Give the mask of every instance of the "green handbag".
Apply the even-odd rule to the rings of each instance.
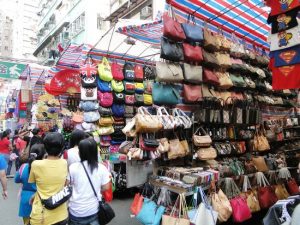
[[[179,103],[180,96],[178,90],[176,90],[175,86],[170,84],[153,83],[153,100],[154,104],[159,105],[175,105]]]
[[[233,84],[233,86],[238,87],[245,87],[246,85],[246,84],[242,76],[238,75],[230,74],[230,79],[232,80]]]
[[[112,89],[116,92],[120,92],[124,91],[124,86],[122,81],[120,81],[112,80],[111,83]]]

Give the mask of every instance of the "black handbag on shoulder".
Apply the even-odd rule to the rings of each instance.
[[[98,218],[99,224],[104,224],[104,225],[109,223],[115,216],[115,214],[113,210],[110,206],[109,204],[105,203],[105,201],[99,201],[99,205]],[[97,194],[93,185],[86,169],[82,161],[81,163],[84,169],[90,184],[93,190],[95,196],[98,200]]]

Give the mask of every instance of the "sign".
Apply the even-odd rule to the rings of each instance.
[[[0,76],[1,78],[12,79],[19,79],[20,76],[24,70],[25,70],[26,66],[25,64],[14,63],[10,62],[6,62],[0,61]]]

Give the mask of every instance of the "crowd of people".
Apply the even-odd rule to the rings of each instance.
[[[73,225],[99,225],[98,214],[99,206],[99,202],[102,198],[102,193],[111,188],[111,175],[107,168],[101,163],[99,163],[99,157],[97,144],[94,139],[84,132],[79,130],[74,130],[71,134],[68,146],[68,150],[65,149],[65,143],[63,135],[57,132],[49,132],[41,136],[39,129],[27,130],[16,131],[12,137],[10,129],[2,132],[0,140],[0,179],[2,187],[2,195],[5,200],[10,196],[7,190],[7,177],[9,177],[14,162],[16,167],[15,182],[21,184],[21,191],[19,209],[19,216],[22,217],[25,225],[62,225],[66,224]],[[28,156],[24,158],[24,152],[28,151]],[[52,201],[49,206],[49,199]]]

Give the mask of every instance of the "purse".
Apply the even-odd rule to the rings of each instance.
[[[158,206],[155,202],[150,199],[146,198],[144,198],[144,201],[142,207],[140,211],[136,216],[136,218],[139,222],[143,224],[160,225],[161,220],[165,210],[165,207],[163,206]]]
[[[185,62],[202,62],[203,60],[202,50],[200,46],[196,45],[192,45],[187,43],[183,43],[183,50],[184,58]]]
[[[114,120],[113,117],[109,116],[107,117],[101,117],[99,121],[99,125],[102,126],[109,126],[113,124],[114,124]]]
[[[145,107],[139,107],[138,110],[138,112],[135,118],[136,118],[136,122],[135,124],[136,128],[136,132],[142,132],[149,133],[156,132],[162,129],[163,127],[162,123],[160,122],[158,117],[154,115],[151,115]]]
[[[179,102],[180,97],[179,93],[173,85],[167,84],[154,83],[153,86],[153,93],[152,95],[154,104],[159,105],[177,105]]]
[[[198,147],[208,147],[212,144],[212,140],[211,138],[205,131],[202,127],[199,127],[193,135],[192,137],[194,145]]]
[[[108,224],[115,216],[115,214],[112,208],[104,201],[100,201],[98,198],[97,192],[96,192],[92,182],[88,173],[82,161],[81,163],[85,171],[86,175],[88,179],[94,194],[97,199],[99,203],[98,218],[99,224],[101,221],[101,224]]]
[[[177,83],[182,81],[184,80],[183,73],[183,72],[179,64],[162,62],[158,61],[157,63],[156,61],[156,68],[157,78],[156,80],[160,82],[173,82]]]
[[[229,73],[225,72],[226,73],[219,72],[215,72],[216,77],[217,76],[219,83],[219,87],[222,89],[228,89],[232,87],[233,85],[233,83],[231,79],[230,80],[230,76]]]
[[[145,94],[143,95],[144,99],[144,105],[151,106],[153,104],[153,100],[152,95],[148,94]]]
[[[119,64],[115,62],[114,61],[111,65],[111,69],[113,78],[115,80],[120,81],[124,80],[123,69],[123,67]]]
[[[231,74],[230,73],[230,78],[233,84],[233,86],[238,87],[245,87],[246,85],[246,84],[242,76]]]
[[[101,136],[106,135],[110,135],[115,132],[113,126],[106,126],[104,127],[105,126],[98,128],[97,133]]]
[[[142,83],[137,83],[136,81],[135,86],[135,92],[139,94],[143,94],[145,90],[144,84]]]
[[[170,150],[170,146],[169,141],[167,138],[163,138],[159,139],[159,145],[157,149],[161,154],[168,152]]]
[[[139,94],[135,93],[134,96],[135,102],[133,103],[137,106],[143,106],[144,104],[144,95],[143,94]]]
[[[126,81],[124,81],[124,86],[126,95],[127,94],[134,94],[135,92],[135,83]]]
[[[96,101],[97,99],[97,88],[87,88],[81,87],[81,100],[88,101]]]
[[[83,113],[79,111],[75,112],[73,112],[72,119],[75,123],[82,123],[83,121]]]
[[[144,77],[144,75],[143,66],[141,65],[136,64],[134,67],[134,69],[135,81],[139,81],[139,82],[143,81]]]
[[[96,65],[92,64],[84,64],[84,65],[80,67],[80,68],[81,86],[85,88],[93,88],[97,87],[96,79],[97,71]]]
[[[79,108],[82,110],[86,112],[91,111],[97,110],[99,109],[99,105],[98,102],[88,101],[80,101]]]
[[[169,115],[169,114],[165,108],[163,107],[159,107],[157,110],[157,116],[160,122],[162,123],[163,127],[164,130],[168,130],[175,129],[176,127],[176,123],[175,118],[171,115]]]
[[[218,193],[214,192],[211,195],[211,201],[212,207],[218,214],[218,220],[221,222],[226,222],[231,217],[232,213],[232,208],[229,201],[227,197],[221,189],[217,192]]]
[[[184,84],[183,87],[184,98],[185,102],[198,102],[202,100],[202,90],[201,85],[192,85]]]
[[[125,111],[125,106],[122,104],[113,104],[111,108],[113,116],[118,117],[124,117]]]
[[[200,148],[197,152],[197,156],[199,160],[208,160],[215,159],[217,157],[217,153],[216,149],[215,149],[212,147],[209,147],[205,148]]]
[[[183,67],[184,80],[190,83],[197,83],[197,84],[202,82],[203,76],[203,70],[201,66],[197,66],[185,63],[184,62]]]
[[[259,151],[265,151],[270,150],[270,146],[269,143],[267,139],[263,134],[262,129],[264,128],[260,127],[260,131],[256,130],[254,138],[254,150]]]
[[[243,192],[239,195],[245,199],[246,199],[247,204],[251,212],[257,212],[261,210],[260,207],[259,202],[257,196],[257,191],[254,189],[252,189],[249,178],[248,176],[243,176],[243,186],[242,190]]]
[[[209,66],[214,67],[219,67],[218,63],[219,63],[218,59],[216,58],[215,54],[207,52],[208,51],[203,50],[202,52],[205,63],[206,64]]]
[[[182,44],[180,43],[175,42],[164,37],[162,37],[161,40],[161,52],[160,57],[163,59],[169,60],[174,62],[178,62],[183,60],[184,58],[182,46]]]
[[[270,186],[269,187],[269,183],[267,179],[262,172],[257,172],[255,176],[259,187],[258,188],[257,190],[259,203],[261,208],[264,209],[268,208],[275,204],[278,200],[278,199],[275,193],[274,187]]]
[[[99,110],[100,115],[103,116],[109,116],[113,115],[111,109],[112,108],[107,108],[100,106],[98,112]]]
[[[96,110],[97,111],[84,112],[83,117],[83,121],[87,123],[92,123],[98,121],[100,119],[100,115],[98,111]]]
[[[175,139],[169,140],[169,144],[168,159],[175,159],[180,157],[184,157],[186,154],[186,152],[179,139],[177,138]]]
[[[128,105],[134,105],[135,103],[135,95],[125,95],[125,104]]]
[[[186,113],[184,113],[181,109],[175,108],[172,111],[172,115],[174,116],[176,124],[178,124],[175,126],[180,127],[184,127],[182,128],[187,129],[191,128],[192,124],[192,122],[190,118],[190,117],[187,116]]]
[[[186,39],[186,37],[181,25],[177,20],[175,14],[174,14],[172,6],[170,6],[168,12],[163,15],[163,36],[164,36],[171,39],[175,41],[181,41]]]
[[[114,80],[112,80],[111,83],[112,88],[114,91],[119,93],[120,92],[124,91],[124,89],[125,89],[122,81]],[[101,89],[100,90],[101,92]]]
[[[227,68],[231,66],[232,65],[231,60],[229,54],[225,53],[221,53],[217,52],[216,54],[215,52],[215,56],[217,60],[219,66],[224,67],[222,68]]]
[[[203,32],[204,36],[204,47],[209,50],[214,51],[216,51],[220,49],[220,46],[221,44],[213,33],[206,28],[205,27]]]
[[[107,82],[100,79],[97,79],[98,89],[102,92],[110,92],[112,91],[111,82]]]
[[[104,81],[110,82],[113,78],[111,70],[111,68],[108,61],[106,57],[104,57],[103,56],[102,61],[98,66],[98,71],[100,79]]]
[[[203,76],[203,82],[211,84],[217,86],[221,85],[220,84],[218,77],[216,75],[213,71],[206,69],[204,69]]]
[[[257,171],[262,172],[267,172],[269,170],[266,164],[264,157],[258,156],[259,157],[254,157],[253,156],[252,161],[255,166],[257,170]]]
[[[98,96],[99,102],[102,107],[111,107],[113,103],[113,94],[110,92],[104,92],[104,93],[100,91],[98,91]]]
[[[125,102],[125,94],[123,93],[117,93],[113,92],[113,102],[120,104],[124,104]]]
[[[189,14],[188,18],[187,23],[183,23],[181,24],[186,37],[186,40],[189,42],[197,42],[202,43],[204,39],[203,32],[202,28],[200,26],[196,25],[195,18],[194,16]]]
[[[134,72],[134,68],[133,64],[126,62],[123,67],[123,72],[125,80],[130,81],[134,81],[135,76]]]

